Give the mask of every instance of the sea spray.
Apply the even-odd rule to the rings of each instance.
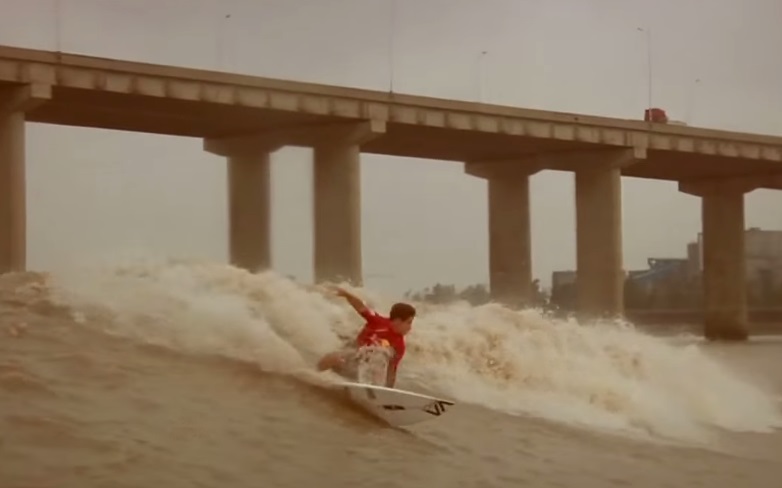
[[[515,312],[494,304],[477,307],[459,303],[439,306],[419,304],[419,313],[408,339],[408,353],[401,365],[398,387],[420,386],[433,392],[509,414],[530,415],[591,428],[643,433],[681,440],[702,440],[712,428],[761,433],[782,425],[779,409],[773,397],[711,358],[694,345],[678,345],[616,323],[583,325],[571,320],[555,320],[533,310]],[[313,372],[318,356],[340,347],[361,328],[362,321],[345,302],[321,287],[301,285],[271,272],[253,274],[226,265],[184,261],[174,261],[78,270],[53,276],[51,293],[58,301],[115,334],[193,354],[220,355],[257,364],[258,368],[319,382],[331,377]],[[384,314],[394,299],[367,290],[357,291]]]

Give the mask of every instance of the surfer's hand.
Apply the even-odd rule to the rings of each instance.
[[[348,292],[342,288],[336,285],[327,284],[325,285],[317,285],[316,288],[320,291],[327,294],[333,294],[336,296],[344,298],[348,295]]]
[[[345,298],[348,302],[354,309],[357,313],[362,314],[366,313],[368,309],[362,300],[343,288],[336,286],[332,287],[332,288],[337,296]]]
[[[333,287],[333,292],[338,296],[343,298],[347,298],[350,294],[344,289],[340,287],[336,286]]]

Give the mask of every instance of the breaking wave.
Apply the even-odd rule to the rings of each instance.
[[[507,414],[532,416],[589,428],[681,440],[702,440],[715,430],[765,432],[782,426],[782,417],[776,398],[707,355],[696,344],[680,345],[644,334],[625,324],[580,325],[572,321],[551,319],[534,310],[515,312],[493,304],[473,308],[463,303],[444,306],[417,304],[420,314],[408,339],[408,354],[401,366],[398,387],[423,390]],[[72,270],[47,276],[43,285],[51,302],[64,308],[76,322],[119,336],[188,354],[220,356],[253,364],[264,371],[286,375],[319,385],[333,381],[332,375],[314,372],[313,365],[322,354],[339,347],[363,325],[349,306],[322,287],[302,285],[272,272],[253,274],[227,265],[189,261],[147,262],[121,266]],[[378,309],[384,312],[394,299],[365,290],[356,291]]]

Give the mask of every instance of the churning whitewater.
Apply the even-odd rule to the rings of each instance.
[[[508,415],[543,419],[591,431],[608,432],[642,438],[701,444],[720,431],[767,432],[782,426],[779,402],[775,395],[705,354],[694,340],[682,345],[644,334],[625,324],[580,325],[572,321],[555,320],[533,310],[515,312],[496,305],[473,307],[463,304],[440,306],[417,304],[419,311],[399,373],[398,388],[422,391]],[[272,272],[253,274],[226,265],[187,261],[168,261],[108,267],[84,268],[48,275],[43,280],[28,280],[15,292],[24,296],[24,286],[42,292],[53,305],[64,309],[76,323],[119,338],[162,347],[173,352],[196,357],[222,357],[251,364],[264,371],[322,387],[337,379],[331,374],[314,372],[316,359],[356,333],[362,324],[351,308],[324,288],[302,285]],[[394,299],[366,290],[356,292],[384,314]]]

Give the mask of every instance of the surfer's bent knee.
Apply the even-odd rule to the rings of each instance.
[[[333,351],[335,352],[328,353],[322,357],[318,363],[317,367],[319,371],[330,370],[334,370],[339,369],[344,366],[347,361],[347,352],[343,350]]]
[[[331,352],[323,356],[318,362],[317,367],[319,371],[323,371],[328,369],[332,369],[339,364],[341,359],[337,352]]]

